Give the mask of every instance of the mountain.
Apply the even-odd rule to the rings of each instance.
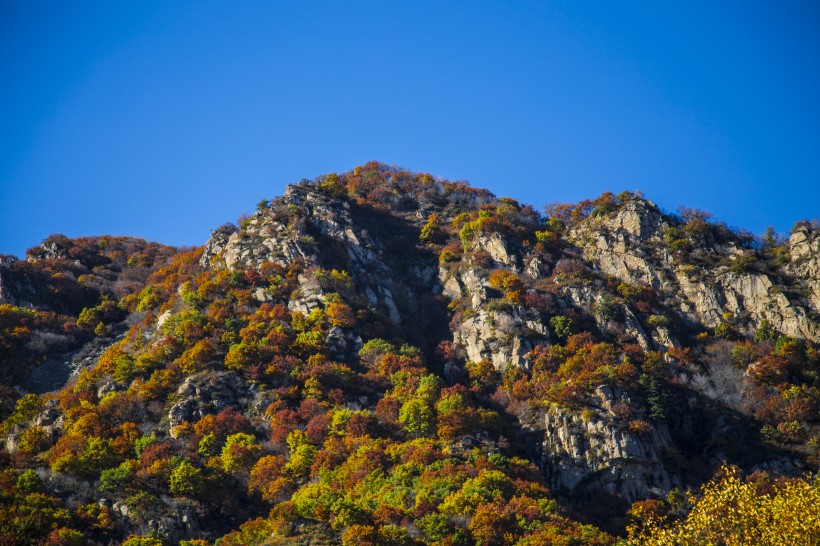
[[[49,238],[22,260],[0,259],[0,356],[3,360],[3,437],[0,534],[9,545],[42,543],[223,544],[610,544],[626,533],[640,543],[641,525],[681,522],[698,511],[691,496],[719,470],[774,496],[772,483],[802,484],[803,474],[817,471],[820,442],[820,226],[803,220],[785,240],[771,233],[760,238],[715,222],[703,211],[685,209],[670,215],[640,195],[607,193],[594,200],[548,206],[544,211],[466,185],[373,162],[350,171],[288,186],[283,196],[258,203],[256,214],[215,229],[205,247],[177,249],[130,238]]]

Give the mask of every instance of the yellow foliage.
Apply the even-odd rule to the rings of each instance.
[[[707,544],[731,546],[757,545],[762,546],[806,546],[820,544],[820,481],[813,482],[806,478],[782,479],[770,484],[742,479],[736,466],[723,466],[721,477],[704,485],[699,499],[691,495],[689,500],[693,507],[685,519],[669,524],[661,517],[653,514],[643,518],[642,526],[634,524],[628,527],[629,543],[642,546],[701,545]]]

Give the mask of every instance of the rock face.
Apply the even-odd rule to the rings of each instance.
[[[460,319],[451,324],[455,343],[465,351],[468,360],[475,362],[484,360],[491,361],[497,370],[505,370],[509,365],[529,370],[530,365],[527,355],[536,345],[549,343],[549,330],[540,317],[528,312],[525,308],[492,298],[487,275],[487,267],[462,267],[453,272],[442,266],[439,270],[439,280],[444,288],[443,294],[450,299],[463,298],[467,305],[467,310]],[[518,264],[522,258],[510,251],[498,233],[488,237],[479,237],[476,247],[478,251],[485,251],[492,257],[493,265],[500,268],[508,268],[512,271],[520,271]]]
[[[713,329],[729,318],[737,330],[746,335],[752,334],[763,320],[785,335],[819,341],[820,337],[818,297],[818,236],[807,228],[797,230],[789,241],[793,263],[788,272],[805,286],[811,297],[801,300],[787,295],[782,279],[767,272],[755,271],[753,250],[739,248],[735,241],[708,241],[710,258],[720,261],[714,267],[706,267],[691,256],[674,256],[667,243],[669,232],[674,229],[652,202],[634,199],[625,203],[617,213],[598,219],[591,219],[577,227],[570,233],[570,240],[580,248],[586,261],[593,264],[598,271],[624,282],[648,285],[661,296],[663,303],[679,313],[687,322]],[[736,266],[743,261],[750,262],[748,268]],[[697,247],[693,255],[704,250]]]
[[[689,236],[678,220],[664,215],[653,203],[633,196],[625,199],[616,210],[591,216],[571,229],[567,238],[571,244],[551,265],[498,233],[479,234],[472,243],[472,255],[483,254],[484,264],[463,263],[439,268],[439,280],[445,296],[460,305],[451,323],[453,341],[469,361],[489,361],[501,372],[512,366],[527,371],[531,366],[528,353],[537,345],[552,343],[549,317],[571,313],[592,319],[598,330],[638,344],[645,351],[662,351],[681,345],[676,337],[681,327],[693,331],[717,328],[726,323],[741,335],[751,336],[764,321],[773,329],[788,336],[819,341],[818,300],[820,296],[820,235],[808,226],[798,228],[789,241],[790,263],[783,269],[767,269],[753,261],[756,249],[744,247],[743,239],[730,234]],[[633,427],[611,412],[619,396],[605,384],[598,389],[595,410],[584,413],[555,408],[544,414],[535,434],[543,434],[540,463],[553,489],[570,494],[600,490],[628,501],[661,495],[684,482],[668,468],[664,457],[677,450],[665,423],[639,423]],[[548,285],[553,296],[539,314],[506,300],[489,286],[489,273],[498,268]],[[593,279],[601,277],[631,286],[644,287],[655,297],[640,314],[630,305],[612,301],[602,283]],[[676,328],[670,327],[665,320],[650,322],[645,317],[653,313],[676,320]],[[685,242],[678,251],[671,242],[676,236]],[[802,287],[803,299],[794,287]]]
[[[179,387],[177,391],[178,400],[170,409],[168,414],[169,432],[174,437],[174,429],[186,421],[195,422],[205,415],[217,413],[221,410],[239,405],[240,401],[247,402],[250,395],[247,385],[240,376],[233,372],[220,372],[222,373],[201,374],[188,377]]]
[[[330,198],[312,187],[293,185],[288,187],[284,195],[268,209],[257,213],[239,230],[223,228],[214,232],[202,255],[201,264],[206,267],[226,267],[230,269],[258,267],[267,262],[287,265],[298,260],[310,266],[326,266],[328,254],[345,262],[358,291],[366,296],[371,303],[382,309],[389,320],[398,326],[416,301],[418,292],[431,293],[434,288],[435,268],[433,259],[426,264],[417,260],[410,265],[395,259],[391,241],[410,227],[414,234],[409,247],[403,249],[412,261],[413,247],[418,242],[416,228],[412,224],[392,221],[397,230],[382,235],[370,230],[364,225],[373,220],[355,212],[348,202]],[[290,306],[305,313],[324,304],[323,291],[319,285],[304,276],[300,281],[300,295],[292,300]],[[294,211],[299,211],[299,219],[295,218]]]
[[[809,224],[802,224],[792,233],[789,239],[789,247],[791,262],[789,267],[795,277],[801,280],[805,287],[809,301],[815,311],[820,311],[820,229]]]
[[[665,265],[671,263],[671,256],[661,247],[654,257],[651,249],[653,243],[660,243],[663,229],[668,226],[656,206],[648,201],[637,199],[626,202],[616,214],[592,221],[573,230],[570,234],[570,240],[582,248],[584,260],[594,264],[601,272],[630,282],[647,283],[657,290],[669,285],[670,279],[665,273]]]
[[[549,339],[549,331],[545,325],[534,320],[528,320],[525,309],[512,306],[502,309],[488,309],[483,305],[487,301],[481,300],[470,316],[458,324],[454,332],[454,342],[466,352],[468,360],[475,362],[486,360],[491,361],[497,370],[503,370],[512,365],[524,369],[529,369],[528,354],[536,344],[547,343]]]
[[[663,460],[664,452],[673,445],[665,425],[650,425],[643,429],[631,430],[625,420],[615,418],[610,412],[617,401],[611,388],[601,387],[597,392],[600,403],[598,411],[587,410],[584,416],[554,408],[544,414],[544,433],[542,467],[552,489],[571,495],[598,490],[631,502],[637,499],[662,496],[673,487],[681,487],[680,479],[665,468]]]

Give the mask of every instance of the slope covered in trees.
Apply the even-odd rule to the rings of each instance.
[[[755,237],[715,223],[703,212],[687,210],[671,216],[633,193],[606,194],[593,201],[548,206],[544,212],[460,183],[373,163],[290,187],[281,198],[260,201],[255,214],[215,230],[205,247],[177,250],[130,239],[50,237],[24,261],[0,264],[3,363],[8,365],[0,510],[0,535],[8,544],[205,544],[613,544],[620,538],[660,545],[669,533],[704,533],[698,514],[731,494],[754,506],[814,498],[818,487],[800,477],[817,470],[820,389],[819,308],[820,237],[816,225],[799,222],[788,240]],[[21,395],[9,386],[24,384],[37,365],[95,340],[96,345],[66,385],[52,392]],[[700,488],[726,461],[738,467],[701,492]],[[63,344],[33,345],[34,336],[67,336]],[[748,488],[739,475],[756,471]]]

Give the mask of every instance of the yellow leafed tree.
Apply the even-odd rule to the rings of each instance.
[[[703,486],[702,495],[698,498],[690,495],[691,510],[685,519],[668,524],[663,517],[656,514],[634,514],[642,519],[642,523],[629,526],[629,544],[641,546],[695,545],[736,546],[754,545],[765,546],[807,546],[820,544],[820,480],[805,478],[784,478],[772,482],[743,479],[735,466],[723,466],[720,477]]]

